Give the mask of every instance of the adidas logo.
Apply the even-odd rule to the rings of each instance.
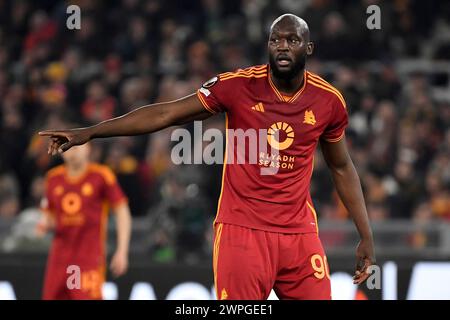
[[[256,111],[263,112],[264,112],[264,107],[262,103],[260,101],[258,104],[254,105],[251,109]]]

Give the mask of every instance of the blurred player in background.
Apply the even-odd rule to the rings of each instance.
[[[90,144],[85,144],[74,148],[63,154],[64,164],[51,169],[46,176],[46,190],[45,197],[42,202],[43,218],[38,227],[38,232],[41,234],[54,228],[54,236],[47,264],[43,293],[43,299],[102,299],[102,286],[105,280],[106,266],[106,243],[109,208],[115,213],[117,229],[117,247],[110,266],[113,275],[117,277],[123,275],[128,269],[128,254],[131,226],[131,217],[127,200],[117,181],[113,172],[106,166],[89,162]],[[81,278],[79,280],[80,288],[68,287],[68,278],[73,274],[73,270],[68,273],[68,266],[75,266],[79,267]],[[73,278],[70,283],[76,284]]]
[[[309,191],[309,186],[313,168],[314,151],[319,141],[339,195],[354,221],[361,239],[356,250],[357,262],[354,281],[358,285],[367,279],[369,266],[375,263],[373,239],[358,175],[348,152],[345,140],[345,129],[348,123],[346,104],[340,92],[320,77],[305,69],[306,57],[312,54],[313,48],[306,22],[297,16],[289,14],[278,17],[271,26],[268,44],[269,64],[223,73],[206,82],[196,93],[175,101],[145,106],[120,117],[105,121],[91,127],[68,130],[53,130],[39,133],[51,137],[49,153],[54,154],[64,152],[74,146],[86,143],[89,139],[125,135],[135,135],[154,132],[170,126],[183,124],[190,121],[205,119],[215,113],[226,112],[226,129],[267,130],[267,144],[278,150],[278,156],[258,152],[258,164],[224,164],[221,194],[215,224],[213,263],[217,299],[267,299],[272,287],[280,299],[331,299],[331,291],[328,264],[318,233],[317,219]],[[235,141],[227,141],[227,152],[234,152],[230,158],[236,159]],[[261,175],[261,168],[278,168],[277,174]]]

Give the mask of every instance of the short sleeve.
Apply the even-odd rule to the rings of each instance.
[[[341,140],[345,135],[345,130],[348,125],[348,115],[346,105],[341,95],[339,96],[336,95],[333,100],[332,105],[332,114],[329,122],[325,130],[322,134],[321,138],[328,142],[337,142]]]
[[[108,201],[113,208],[127,202],[128,200],[119,184],[115,175],[109,167],[105,167],[102,169],[102,173],[105,180],[105,196]]]
[[[223,112],[227,111],[225,102],[227,97],[227,93],[226,86],[225,82],[220,80],[217,75],[204,83],[197,91],[197,95],[204,108],[210,112],[214,114],[219,112]]]

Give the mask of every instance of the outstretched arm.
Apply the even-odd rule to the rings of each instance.
[[[51,142],[48,149],[48,153],[53,155],[64,152],[73,146],[83,144],[94,138],[102,138],[116,136],[128,136],[137,135],[155,132],[174,125],[180,125],[190,121],[207,119],[212,114],[205,109],[194,93],[181,99],[169,102],[147,105],[139,108],[119,117],[104,121],[100,123],[90,127],[65,130],[48,130],[39,132],[40,135],[51,137]]]
[[[344,205],[347,209],[353,220],[359,233],[361,240],[358,245],[356,254],[357,258],[356,269],[354,279],[354,283],[359,284],[365,281],[368,277],[367,268],[371,265],[375,263],[375,258],[372,231],[369,222],[359,178],[355,168],[348,152],[345,138],[337,142],[333,143],[321,141],[321,146],[325,161],[330,169],[338,193]]]

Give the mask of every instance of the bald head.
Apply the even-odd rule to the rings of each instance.
[[[298,33],[299,34],[307,41],[309,41],[310,37],[309,29],[308,25],[305,20],[293,14],[283,14],[274,20],[270,28],[270,33],[271,33],[275,30],[273,29],[284,28],[295,28]]]
[[[312,54],[313,50],[313,44],[310,40],[309,28],[306,22],[298,16],[291,14],[284,14],[277,18],[271,25],[268,44],[269,62],[273,76],[279,79],[298,79],[303,73],[306,62],[306,57]]]

